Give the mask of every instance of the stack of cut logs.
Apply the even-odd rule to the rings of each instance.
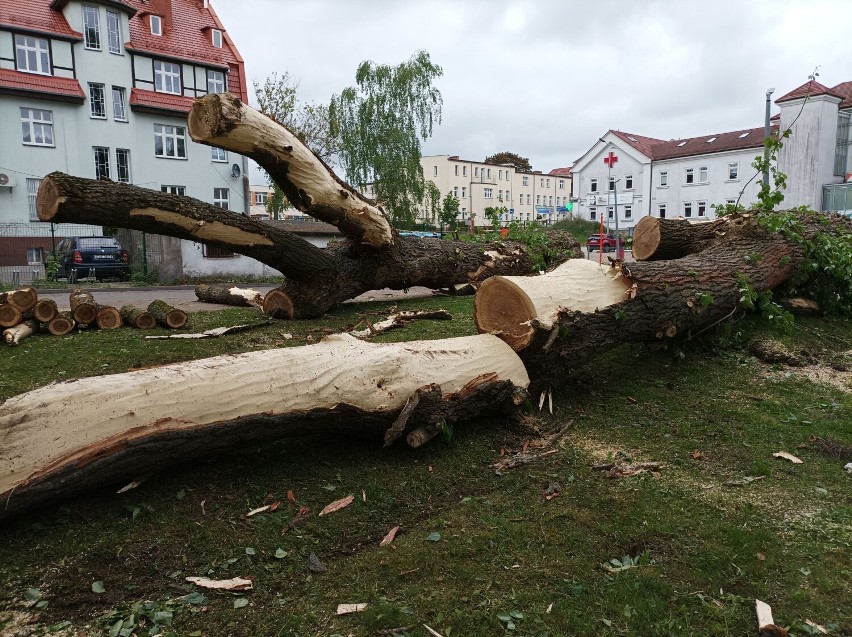
[[[116,329],[124,325],[140,329],[149,329],[159,325],[174,329],[184,327],[187,322],[187,314],[182,310],[173,307],[161,300],[156,300],[149,304],[147,310],[128,305],[119,308],[96,303],[92,294],[81,288],[75,289],[69,294],[70,311],[60,312],[55,301],[47,298],[39,299],[35,289],[29,287],[7,292],[0,292],[0,325],[4,342],[11,346],[17,346],[22,339],[42,331],[55,335],[67,335],[76,328],[101,329],[107,330]]]

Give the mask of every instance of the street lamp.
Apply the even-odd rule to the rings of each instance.
[[[766,92],[764,134],[764,143],[769,139],[770,133],[770,112],[771,102],[770,97],[774,92],[775,88],[769,88]],[[764,153],[765,166],[763,173],[763,181],[765,189],[769,187],[769,148],[765,146]]]

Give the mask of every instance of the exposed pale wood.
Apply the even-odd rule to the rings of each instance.
[[[69,301],[72,315],[75,321],[79,325],[89,325],[95,322],[97,315],[97,307],[92,294],[81,288],[76,288],[69,294]]]
[[[188,321],[188,317],[187,313],[168,304],[161,300],[155,300],[150,303],[147,309],[160,325],[173,329],[178,329],[184,327]]]
[[[699,252],[723,240],[727,234],[751,223],[754,217],[748,214],[720,218],[712,221],[700,221],[694,222],[684,219],[662,219],[651,216],[642,217],[635,226],[632,248],[633,257],[638,261],[675,259]]]
[[[558,319],[559,311],[567,309],[582,312],[593,312],[597,309],[609,306],[624,300],[630,284],[614,270],[587,260],[574,259],[541,276],[523,277],[500,276],[492,277],[481,284],[475,299],[475,321],[480,332],[495,333],[517,350],[524,349],[530,342],[536,329],[551,330]]]
[[[21,311],[17,308],[9,304],[2,304],[0,307],[0,327],[11,327],[19,324],[23,320]]]
[[[387,319],[374,323],[368,323],[368,327],[363,330],[352,330],[350,333],[354,336],[362,338],[381,333],[394,329],[402,327],[411,322],[417,320],[451,320],[452,316],[445,310],[441,309],[439,310],[419,310],[405,311],[390,315]],[[364,319],[361,324],[368,321]]]
[[[13,346],[17,346],[23,339],[36,333],[38,328],[38,323],[33,320],[27,320],[13,327],[6,328],[3,332],[3,338],[7,345]]]
[[[755,599],[755,610],[757,618],[759,637],[783,637],[787,635],[787,631],[775,625],[772,613],[771,607],[767,604],[759,599]]]
[[[264,313],[274,318],[292,319],[294,316],[294,308],[293,303],[289,296],[283,291],[279,289],[272,289],[264,297],[262,304],[262,309]]]
[[[118,310],[112,306],[97,305],[96,321],[95,322],[98,328],[108,330],[119,329],[122,325],[122,318]]]
[[[468,420],[482,414],[505,413],[519,399],[515,392],[529,383],[523,363],[505,343],[490,335],[375,345],[341,333],[314,345],[229,355],[107,376],[84,378],[71,382],[53,384],[7,400],[0,409],[0,517],[69,490],[77,490],[108,480],[128,479],[155,465],[159,467],[235,445],[238,441],[268,439],[289,433],[332,428],[368,433],[379,438],[395,419],[409,397],[421,388],[435,383],[442,394],[433,411],[416,413],[409,422],[413,428],[432,422]]]
[[[120,308],[119,312],[124,323],[129,326],[139,329],[153,329],[156,325],[156,318],[146,310],[130,305],[125,305]]]
[[[73,331],[76,326],[76,323],[71,312],[67,311],[68,312],[61,312],[46,325],[49,333],[59,336],[65,335]]]
[[[237,97],[229,93],[208,95],[196,100],[188,117],[189,133],[194,141],[224,148],[253,158],[267,171],[295,207],[306,214],[337,226],[344,234],[358,243],[376,248],[392,245],[396,235],[383,211],[337,177],[332,170],[293,134],[275,121],[242,103]]]
[[[33,309],[33,313],[36,320],[42,323],[48,323],[56,317],[59,313],[59,312],[56,302],[52,299],[39,299]]]
[[[252,289],[240,288],[235,285],[227,283],[221,283],[217,284],[200,284],[195,287],[195,295],[199,300],[207,302],[237,306],[248,306],[260,308],[263,302],[263,296],[256,290]]]
[[[16,308],[22,313],[29,311],[34,307],[38,299],[36,290],[32,286],[15,290],[7,294],[6,303]]]

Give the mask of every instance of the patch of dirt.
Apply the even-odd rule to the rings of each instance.
[[[816,451],[822,455],[830,459],[838,460],[842,462],[852,462],[852,447],[844,445],[838,441],[831,439],[827,439],[819,437],[811,437],[810,442]]]

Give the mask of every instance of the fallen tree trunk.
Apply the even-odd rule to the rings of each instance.
[[[31,287],[26,287],[5,293],[6,297],[4,302],[16,308],[22,313],[29,311],[36,305],[38,299],[36,290]]]
[[[0,409],[0,518],[46,500],[94,485],[130,477],[151,466],[162,467],[249,441],[273,439],[284,435],[334,429],[380,437],[393,424],[410,397],[420,391],[432,397],[408,414],[399,435],[422,426],[461,421],[492,413],[506,414],[519,400],[519,393],[529,381],[522,363],[507,345],[490,335],[392,344],[369,344],[348,335],[335,335],[315,345],[230,355],[119,374],[50,385],[7,400]],[[234,386],[264,388],[255,392],[233,392]]]
[[[95,323],[99,329],[110,330],[117,329],[122,326],[122,319],[120,313],[116,308],[111,306],[97,305],[96,319]]]
[[[202,284],[197,285],[195,289],[195,295],[201,301],[213,303],[237,306],[243,306],[260,307],[264,299],[257,290],[240,288],[235,285],[227,283],[211,284]]]
[[[69,302],[73,318],[78,325],[89,325],[95,322],[97,315],[97,307],[92,294],[81,288],[73,289],[69,296]]]
[[[156,318],[146,310],[129,305],[125,305],[120,308],[119,312],[124,323],[129,326],[139,329],[153,329],[156,325]]]
[[[21,311],[17,308],[9,304],[2,304],[0,307],[0,327],[5,328],[14,326],[22,322],[23,319]]]
[[[804,258],[802,245],[779,234],[766,232],[751,218],[714,222],[718,239],[702,250],[675,260],[619,263],[609,272],[608,284],[589,284],[589,269],[571,261],[540,277],[493,277],[481,285],[475,301],[475,320],[480,331],[496,334],[518,351],[533,380],[533,392],[550,385],[557,386],[566,380],[566,372],[610,348],[630,341],[661,345],[676,338],[691,338],[744,308],[743,297],[777,287],[797,274]],[[852,222],[837,216],[816,216],[804,214],[799,216],[804,237],[814,238],[820,233],[833,231],[850,233]],[[661,224],[662,246],[671,244],[664,234],[671,224]]]
[[[66,335],[72,332],[76,326],[76,323],[71,312],[67,311],[68,312],[61,312],[48,323],[47,328],[49,333],[54,335],[61,336]]]
[[[161,300],[155,300],[150,303],[147,310],[155,319],[158,324],[171,329],[178,329],[184,327],[188,320],[188,316],[186,312],[172,306]]]
[[[3,338],[7,345],[12,346],[17,346],[20,342],[20,341],[37,332],[38,324],[33,320],[27,320],[15,326],[7,328],[3,332]]]
[[[33,308],[33,312],[35,319],[42,323],[48,323],[56,317],[59,313],[59,312],[56,302],[52,299],[40,299]]]

